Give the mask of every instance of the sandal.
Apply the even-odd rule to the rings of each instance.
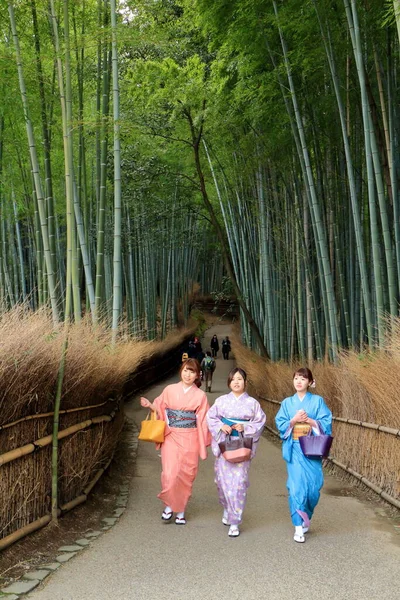
[[[222,519],[222,523],[227,526],[230,526],[230,524],[228,520],[228,512],[225,510],[224,510]]]
[[[240,535],[240,531],[237,525],[230,525],[229,531],[228,532],[228,536],[231,537],[237,537]]]
[[[185,517],[176,517],[175,522],[176,524],[180,525],[184,525],[186,524],[186,520]]]
[[[162,520],[167,521],[169,521],[172,517],[173,516],[173,512],[172,511],[168,511],[164,510],[161,516]]]
[[[294,534],[294,541],[300,543],[304,543],[306,541],[304,535],[302,535]]]

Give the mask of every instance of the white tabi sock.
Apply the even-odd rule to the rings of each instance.
[[[179,512],[176,514],[176,518],[180,519],[184,519],[184,512]]]
[[[301,536],[302,538],[303,534],[303,528],[300,524],[300,526],[295,526],[295,535]]]

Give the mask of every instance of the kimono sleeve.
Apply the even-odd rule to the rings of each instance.
[[[207,418],[208,428],[213,438],[216,440],[219,438],[220,434],[221,427],[223,424],[221,417],[219,413],[219,409],[218,398],[213,405],[209,410],[207,414]]]
[[[320,425],[322,429],[325,434],[330,435],[332,431],[332,414],[330,410],[326,404],[323,398],[319,396],[318,399],[318,405],[317,414],[315,419]]]
[[[202,393],[201,399],[198,408],[196,412],[197,424],[197,428],[199,439],[199,455],[204,461],[207,457],[207,446],[210,446],[211,442],[211,438],[210,433],[207,426],[207,421],[206,417],[209,410],[210,409],[206,394]]]
[[[282,402],[279,410],[275,418],[275,422],[280,435],[280,439],[286,439],[290,434],[291,430],[290,423],[291,417],[288,410],[287,399],[282,401]]]
[[[260,403],[254,399],[254,413],[252,419],[248,422],[244,423],[244,435],[247,436],[252,437],[254,441],[257,441],[260,437],[263,431],[266,419],[266,415],[262,409]]]
[[[290,426],[290,422],[291,416],[289,412],[289,407],[290,397],[282,401],[280,408],[275,418],[275,422],[279,432],[280,437],[283,441],[282,450],[283,457],[287,462],[291,462],[293,447],[293,439],[291,434],[293,427]]]
[[[166,395],[167,393],[165,388],[160,395],[153,402],[153,404],[156,409],[158,418],[163,420],[167,422],[165,408],[165,403]]]
[[[153,401],[153,405],[156,409],[157,418],[162,420],[166,422],[165,432],[163,433],[165,438],[170,432],[168,425],[168,420],[166,415],[165,404],[166,397],[167,393],[167,388],[164,388],[161,394]],[[161,448],[161,444],[157,442],[156,447],[157,451]]]

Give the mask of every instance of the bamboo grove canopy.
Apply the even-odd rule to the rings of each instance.
[[[34,308],[50,300],[58,316],[71,312],[76,320],[87,306],[95,318],[105,313],[114,326],[123,313],[137,330],[142,322],[150,336],[177,323],[179,310],[184,315],[193,283],[198,280],[203,292],[221,291],[224,274],[228,275],[241,307],[242,334],[247,344],[264,350],[272,359],[335,357],[338,348],[382,345],[391,318],[398,315],[400,276],[399,166],[399,65],[400,1],[320,0],[144,0],[119,2],[104,0],[1,1],[0,101],[1,238],[0,295],[6,306],[28,298]]]

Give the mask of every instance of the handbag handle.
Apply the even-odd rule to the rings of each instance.
[[[244,433],[242,432],[237,432],[240,438],[241,436],[242,438],[244,437]],[[232,436],[231,434],[227,434],[227,438],[235,437],[237,436]]]
[[[153,411],[150,409],[147,415],[145,420],[155,421],[157,420],[156,411]]]
[[[317,424],[317,428],[319,432],[319,435],[323,435],[324,433],[319,422],[320,421],[315,420],[316,424]],[[307,437],[311,437],[313,429],[311,425],[310,428],[310,429],[308,433],[307,432]]]

